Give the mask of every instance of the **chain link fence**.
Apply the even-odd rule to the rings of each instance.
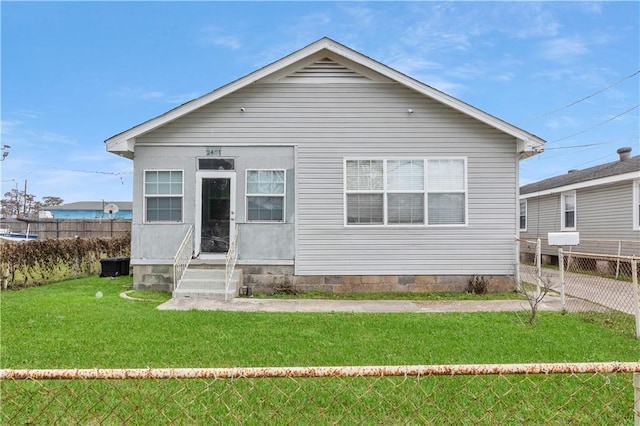
[[[425,366],[181,369],[77,370],[0,370],[1,404],[0,423],[5,424],[84,424],[97,425],[140,424],[454,424],[634,424],[640,421],[640,363],[584,363],[578,364],[443,365]]]
[[[544,287],[560,295],[562,308],[572,312],[597,312],[616,317],[628,317],[629,321],[635,322],[636,337],[640,337],[640,288],[638,284],[638,264],[640,257],[568,251],[556,248],[557,259],[545,265],[540,241],[522,240],[519,247],[526,246],[526,251],[521,251],[521,259],[524,263],[519,268],[519,282],[535,286],[537,288]]]

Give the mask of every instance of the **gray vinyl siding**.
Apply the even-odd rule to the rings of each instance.
[[[299,83],[258,83],[238,91],[136,139],[136,162],[140,146],[225,146],[239,144],[292,144],[298,147],[297,178],[296,273],[301,275],[420,274],[460,275],[465,274],[501,275],[514,273],[514,242],[518,213],[516,196],[518,155],[514,138],[398,84],[380,83],[307,84]],[[345,157],[414,158],[447,157],[466,157],[468,173],[468,224],[464,226],[440,227],[435,226],[358,228],[344,226],[343,166]]]
[[[527,198],[527,231],[519,233],[521,238],[529,238],[546,237],[549,232],[560,232],[561,225],[560,220],[561,209],[560,208],[560,194],[553,194],[540,197],[532,198]]]
[[[640,239],[640,232],[633,230],[633,208],[632,204],[633,192],[632,182],[628,181],[615,184],[582,189],[577,191],[578,229],[582,238],[589,239],[631,239],[634,233],[636,239]]]
[[[170,264],[190,225],[195,226],[196,214],[196,178],[198,158],[206,158],[206,150],[206,146],[137,146],[134,167],[134,185],[132,235],[132,264],[140,264],[157,262]],[[285,216],[285,223],[253,223],[244,225],[239,232],[239,239],[245,242],[238,254],[240,260],[261,260],[294,261],[294,217],[295,207],[294,174],[294,147],[221,146],[222,157],[235,159],[236,169],[236,202],[235,211],[236,223],[242,224],[246,223],[246,211],[245,170],[250,169],[284,169],[286,173]],[[145,170],[183,170],[183,223],[144,223],[144,208],[143,185]],[[175,144],[180,145],[179,138]]]
[[[602,253],[617,253],[618,247],[618,241],[635,241],[635,243],[622,243],[622,254],[637,255],[640,251],[640,247],[637,243],[640,239],[640,231],[633,230],[633,193],[632,180],[612,184],[595,186],[576,190],[576,221],[581,243],[575,250]],[[527,232],[521,232],[521,238],[528,239],[540,238],[545,242],[549,232],[561,232],[560,216],[561,214],[560,193],[538,197],[527,198]],[[544,245],[543,253],[556,255],[558,249]]]

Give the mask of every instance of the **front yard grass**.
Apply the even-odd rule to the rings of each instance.
[[[395,314],[226,312],[220,311],[159,311],[154,308],[169,296],[165,293],[155,293],[145,300],[127,300],[118,296],[131,288],[131,277],[105,278],[91,277],[0,294],[0,367],[16,369],[89,368],[321,366],[567,362],[638,361],[640,342],[625,328],[622,332],[597,319],[598,314],[582,315],[540,311],[538,323],[533,327],[526,325],[526,315],[519,313],[403,313]],[[84,424],[151,423],[197,423],[223,422],[255,424],[277,422],[285,423],[380,423],[413,424],[447,419],[446,423],[515,423],[554,424],[601,422],[613,424],[632,422],[633,392],[631,375],[596,375],[584,381],[575,376],[552,375],[401,378],[370,378],[191,380],[47,381],[1,382],[3,406],[0,421],[15,424],[58,422]],[[605,405],[605,413],[593,419],[591,409]],[[48,405],[47,395],[55,395],[55,404]]]
[[[589,316],[540,311],[536,327],[525,326],[526,313],[400,313],[394,314],[233,312],[215,311],[159,311],[154,308],[169,294],[156,292],[157,302],[122,299],[119,294],[130,289],[131,277],[106,278],[90,277],[16,291],[3,292],[0,296],[1,314],[0,358],[3,368],[89,368],[273,366],[493,363],[616,361],[636,361],[640,352],[640,342],[629,332],[620,333]]]

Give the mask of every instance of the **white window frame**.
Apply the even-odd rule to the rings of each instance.
[[[184,176],[185,174],[183,169],[145,169],[143,172],[143,187],[144,209],[143,213],[144,215],[144,223],[153,224],[163,224],[169,223],[173,224],[178,223],[184,223],[185,218],[184,205]],[[147,186],[147,172],[181,172],[181,194],[147,194],[146,190]],[[161,220],[156,220],[150,221],[148,218],[148,199],[153,198],[179,198],[180,198],[181,219],[179,221]]]
[[[245,169],[245,223],[286,223],[286,207],[287,181],[287,176],[286,169],[274,168],[254,168],[250,169]],[[257,172],[264,171],[268,171],[283,172],[283,194],[253,194],[248,192],[248,176],[249,172]],[[279,197],[283,199],[283,216],[282,220],[249,220],[249,197]]]
[[[633,230],[640,230],[640,179],[638,179],[633,181]]]
[[[343,159],[343,223],[345,227],[354,228],[390,228],[409,227],[413,228],[428,227],[464,227],[468,226],[468,176],[467,157],[418,157],[404,156],[402,157],[347,157]],[[428,211],[428,197],[429,193],[459,193],[464,194],[464,222],[452,224],[429,224]],[[431,160],[463,160],[464,186],[462,190],[439,191],[429,191],[428,186],[428,162]],[[383,224],[362,224],[348,223],[347,202],[347,194],[383,194]],[[388,223],[388,194],[417,193],[423,194],[423,215],[424,223],[417,224],[403,223],[399,224],[393,223]],[[402,161],[404,160],[423,161],[424,168],[423,185],[423,190],[388,190],[388,182],[387,161]],[[347,161],[383,161],[383,190],[347,190]]]
[[[519,202],[518,221],[518,225],[519,231],[527,232],[528,222],[528,203],[526,199],[524,200],[520,200]],[[524,205],[524,227],[521,226],[522,222],[522,205]]]
[[[435,227],[464,227],[468,226],[468,176],[467,157],[430,157],[425,159],[425,221],[428,226]],[[428,201],[428,195],[432,193],[450,194],[454,193],[463,194],[464,198],[464,212],[463,223],[443,224],[429,224],[428,211],[429,204]],[[431,160],[463,160],[463,170],[464,176],[463,189],[459,190],[448,190],[430,191],[428,186],[429,182],[428,177],[428,162]]]
[[[577,228],[577,198],[576,191],[569,191],[561,193],[560,200],[561,222],[561,231],[575,231]],[[565,197],[569,197],[567,196],[572,196],[574,201],[573,218],[574,226],[570,227],[566,226],[566,222],[565,217],[567,212],[566,209]]]

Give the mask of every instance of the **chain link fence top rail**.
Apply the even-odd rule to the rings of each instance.
[[[347,424],[630,424],[640,420],[640,363],[615,363],[476,365],[257,368],[74,370],[0,370],[1,402],[1,420],[3,424]]]

